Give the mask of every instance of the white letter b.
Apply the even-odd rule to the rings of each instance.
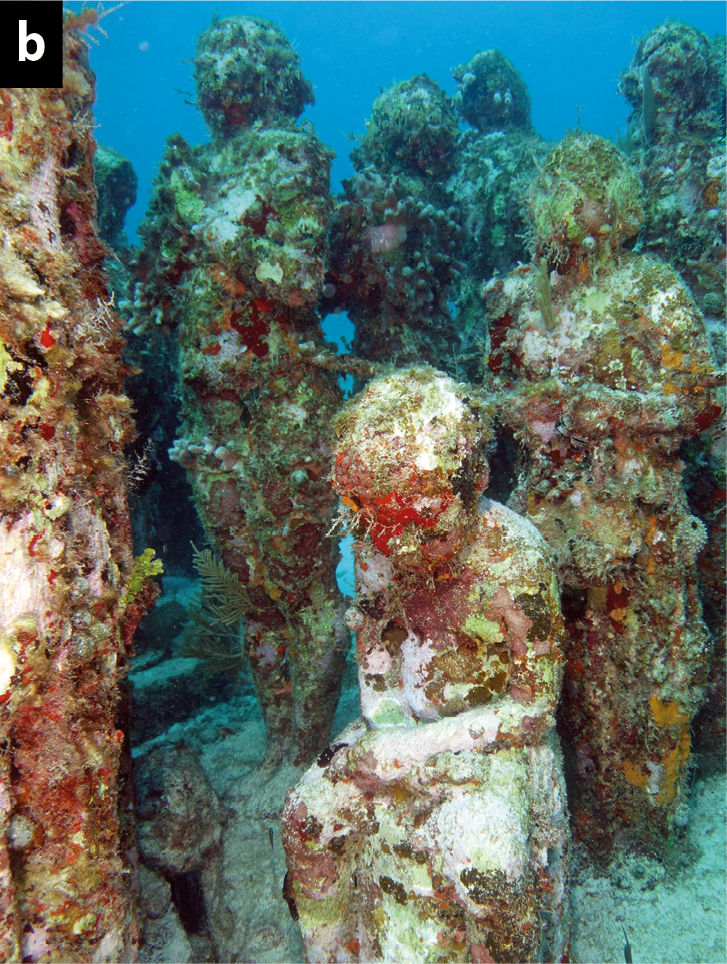
[[[45,45],[43,37],[38,33],[33,32],[27,35],[27,20],[19,20],[19,61],[37,61],[44,55],[45,49]],[[36,48],[34,53],[28,52],[28,41],[35,42]]]

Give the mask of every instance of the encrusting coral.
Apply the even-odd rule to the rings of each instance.
[[[106,251],[96,234],[93,171],[93,81],[80,28],[93,24],[98,12],[64,19],[64,88],[4,88],[0,93],[0,234],[0,442],[2,469],[0,502],[0,960],[129,961],[137,959],[138,930],[130,885],[135,855],[126,720],[128,712],[120,690],[136,626],[155,594],[149,579],[161,569],[149,552],[133,562],[123,447],[134,437],[129,401],[122,392],[121,321],[113,309],[101,265]]]
[[[467,63],[452,69],[453,78],[457,81],[459,89],[454,98],[454,105],[465,121],[483,134],[501,131],[517,130],[532,133],[531,102],[529,93],[522,77],[510,61],[498,49],[494,48],[477,54]]]
[[[670,831],[685,822],[691,722],[703,699],[710,647],[697,590],[695,560],[706,539],[705,527],[688,509],[681,482],[680,443],[711,424],[720,412],[713,393],[720,380],[703,320],[687,288],[670,265],[626,250],[623,242],[636,235],[642,216],[639,183],[616,147],[592,135],[576,131],[553,148],[534,183],[531,204],[536,261],[483,286],[492,346],[488,362],[500,395],[499,415],[528,453],[509,504],[535,524],[556,554],[569,636],[562,722],[575,751],[575,829],[599,857],[615,843],[659,851]],[[542,261],[550,274],[549,324],[543,309]]]
[[[630,65],[622,74],[618,90],[632,107],[625,146],[643,182],[645,219],[639,238],[643,249],[660,255],[680,272],[706,318],[713,321],[714,335],[724,356],[725,274],[725,51],[724,37],[711,40],[696,28],[670,19],[647,34],[639,43]]]
[[[718,403],[722,406],[723,415],[708,428],[682,446],[680,456],[684,464],[683,480],[691,511],[700,518],[706,527],[707,539],[697,558],[698,579],[704,618],[714,642],[703,708],[695,722],[695,750],[700,756],[702,769],[706,771],[712,766],[720,767],[725,758],[726,726],[725,711],[725,655],[727,651],[727,623],[725,619],[725,604],[727,592],[726,565],[727,490],[725,466],[726,453],[725,438],[725,395],[723,388],[717,392]]]
[[[472,389],[428,368],[409,368],[373,380],[337,417],[333,477],[355,536],[357,596],[347,620],[356,629],[362,713],[317,760],[287,797],[283,832],[289,872],[285,892],[300,921],[308,961],[503,961],[560,960],[568,949],[565,885],[568,834],[561,760],[553,725],[562,674],[563,627],[554,568],[549,550],[532,525],[503,506],[479,497],[487,483],[488,408]]]
[[[353,346],[359,357],[402,365],[425,361],[445,370],[478,375],[486,327],[478,291],[482,278],[509,268],[526,253],[521,208],[530,174],[535,168],[534,154],[544,154],[543,142],[532,130],[529,93],[519,73],[500,52],[492,49],[452,71],[461,88],[452,100],[425,74],[392,85],[376,99],[359,146],[350,155],[357,174],[343,182],[346,195],[337,205],[332,221],[330,258],[323,295],[330,311],[346,310],[355,327]],[[459,133],[458,116],[473,128]]]
[[[182,427],[169,456],[186,468],[203,525],[216,554],[247,590],[251,606],[245,630],[248,659],[265,718],[269,761],[280,761],[291,753],[306,762],[325,745],[338,698],[348,636],[343,620],[343,599],[336,585],[337,546],[325,537],[336,511],[335,497],[327,480],[330,445],[330,422],[342,399],[335,375],[325,370],[329,357],[317,313],[328,249],[330,154],[307,125],[294,123],[313,93],[299,72],[297,55],[276,26],[256,17],[234,17],[214,22],[199,38],[195,65],[200,105],[213,133],[211,144],[192,148],[179,135],[169,140],[148,217],[140,230],[145,243],[137,263],[138,279],[130,326],[139,334],[158,325],[176,331],[180,346]],[[262,73],[280,80],[254,92],[246,78]]]
[[[194,63],[198,106],[211,130],[226,137],[250,127],[256,122],[267,128],[275,128],[282,118],[296,120],[307,105],[314,103],[313,87],[302,73],[299,56],[285,38],[277,25],[258,17],[235,17],[219,20],[216,15],[198,47]]]

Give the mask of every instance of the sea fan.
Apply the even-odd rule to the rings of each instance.
[[[199,550],[192,543],[194,565],[200,577],[200,589],[198,597],[191,603],[188,612],[189,620],[185,629],[179,655],[203,660],[205,673],[212,674],[223,672],[241,673],[246,661],[243,618],[251,611],[252,607],[247,590],[241,585],[238,575],[230,571],[209,549]]]

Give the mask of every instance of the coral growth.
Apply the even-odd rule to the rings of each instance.
[[[0,878],[0,960],[134,961],[138,934],[129,882],[134,854],[130,788],[123,775],[129,769],[125,705],[119,694],[135,627],[155,594],[149,580],[159,569],[148,554],[132,560],[123,448],[135,435],[122,385],[120,319],[115,315],[101,268],[105,249],[96,234],[91,108],[95,91],[84,44],[71,17],[64,31],[64,88],[3,89],[4,123],[0,156],[2,247],[0,257],[0,443],[3,470],[0,491],[0,740],[3,750],[0,771]]]
[[[425,173],[431,178],[442,179],[454,170],[458,130],[457,119],[449,99],[443,90],[425,74],[393,85],[381,93],[374,103],[360,146],[352,152],[352,160],[357,171],[370,166],[384,175],[408,173],[419,176]]]
[[[724,130],[724,41],[718,38],[711,42],[699,29],[677,21],[667,20],[644,36],[638,43],[631,65],[620,77],[619,91],[628,101],[633,111],[630,120],[631,135],[635,143],[657,144],[682,139],[686,135],[694,135],[710,140]],[[652,105],[644,87],[651,87]]]
[[[727,163],[725,132],[725,36],[709,39],[696,28],[669,20],[648,33],[639,43],[630,67],[623,72],[619,89],[631,106],[626,145],[644,186],[645,220],[639,235],[639,246],[671,263],[684,279],[703,314],[718,361],[725,366],[725,182]],[[685,483],[690,503],[707,525],[709,540],[698,560],[700,590],[705,603],[705,617],[716,644],[708,689],[713,696],[707,740],[717,757],[724,759],[724,716],[725,590],[725,468],[724,418],[707,428],[683,450],[686,460]]]
[[[460,212],[443,178],[454,171],[456,159],[457,119],[445,93],[425,75],[392,86],[377,98],[360,147],[351,156],[358,173],[344,182],[346,196],[336,207],[331,226],[331,251],[323,294],[329,311],[346,310],[355,326],[353,347],[358,356],[372,360],[394,360],[399,365],[424,360],[445,368],[451,364],[456,340],[450,305],[456,298],[458,280],[464,266],[456,256],[461,239]]]
[[[619,90],[631,106],[626,146],[643,182],[646,218],[639,238],[643,249],[660,255],[680,272],[706,317],[719,320],[714,331],[724,358],[725,270],[725,59],[724,38],[709,39],[697,29],[675,21],[667,21],[646,35],[639,44],[631,64],[622,74]],[[645,109],[645,90],[653,90],[651,117]]]
[[[207,123],[215,135],[227,137],[258,122],[267,128],[279,126],[280,122],[295,121],[307,105],[314,102],[313,88],[302,74],[299,57],[278,26],[260,17],[247,16],[216,19],[199,39],[194,65],[197,88],[197,103]]]
[[[479,296],[479,286],[497,271],[505,273],[519,262],[528,260],[526,203],[529,185],[536,170],[536,158],[544,156],[545,146],[539,135],[517,131],[495,132],[484,136],[470,129],[462,135],[458,157],[458,171],[450,183],[457,205],[462,212],[462,223],[465,230],[458,252],[465,265],[457,309],[457,325],[461,332],[477,326],[485,328],[484,314]]]
[[[615,249],[637,235],[644,216],[638,179],[623,154],[608,141],[585,132],[574,132],[569,134],[549,152],[533,183],[529,206],[536,253],[546,258],[549,267],[560,266],[568,268],[584,263],[596,256],[597,249],[604,247]]]
[[[551,554],[533,527],[508,509],[479,496],[488,479],[482,444],[488,435],[487,410],[473,389],[430,369],[411,368],[374,380],[337,417],[334,481],[356,533],[357,597],[347,620],[356,627],[362,714],[319,758],[287,798],[284,835],[289,872],[286,894],[299,918],[309,961],[474,961],[559,959],[568,951],[565,886],[567,827],[560,757],[552,727],[562,673],[563,627]]]
[[[479,292],[483,280],[488,280],[495,271],[506,272],[528,257],[525,203],[530,182],[536,171],[537,159],[545,155],[545,143],[533,130],[530,115],[530,100],[525,83],[513,65],[497,49],[478,54],[468,63],[452,71],[460,89],[453,99],[454,106],[463,121],[473,126],[462,133],[458,146],[456,171],[449,183],[461,213],[464,232],[457,253],[464,263],[457,306],[456,323],[461,341],[459,362],[470,377],[481,379],[481,362],[487,327]]]
[[[460,88],[454,98],[455,107],[466,122],[483,134],[501,131],[517,130],[528,133],[532,132],[530,95],[523,79],[511,62],[497,48],[475,54],[470,62],[452,69],[452,73]]]
[[[532,131],[529,96],[524,82],[512,64],[499,51],[491,51],[452,71],[462,88],[452,101],[426,74],[394,84],[377,97],[359,147],[350,156],[358,173],[344,182],[346,195],[337,206],[332,222],[330,260],[323,293],[326,307],[333,312],[346,310],[355,327],[353,346],[359,357],[402,365],[427,361],[440,369],[480,376],[479,366],[487,333],[477,287],[496,270],[507,270],[526,255],[522,203],[537,154],[543,154],[542,140]],[[459,134],[458,116],[475,127]]]

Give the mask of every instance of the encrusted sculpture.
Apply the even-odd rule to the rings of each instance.
[[[625,147],[643,183],[645,218],[638,241],[640,248],[660,256],[678,271],[702,312],[718,363],[724,368],[726,331],[725,320],[725,212],[727,177],[727,142],[725,136],[725,35],[710,38],[694,27],[670,19],[647,33],[637,45],[631,64],[622,74],[619,89],[631,107]],[[722,762],[725,757],[725,657],[727,649],[727,629],[725,621],[726,557],[725,416],[688,442],[680,454],[685,463],[684,484],[691,509],[706,525],[709,541],[696,560],[705,621],[715,642],[707,691],[707,709],[695,726],[698,751]],[[724,407],[724,387],[719,401]]]
[[[480,497],[488,476],[484,447],[488,432],[488,412],[472,390],[429,368],[411,368],[375,380],[337,416],[334,484],[348,510],[356,539],[357,597],[347,619],[357,630],[362,717],[343,732],[288,795],[284,817],[289,876],[286,891],[299,916],[308,961],[494,961],[559,960],[567,949],[565,881],[568,836],[560,755],[552,725],[562,676],[563,627],[554,569],[548,548],[531,525],[503,506]]]
[[[323,292],[330,311],[346,310],[355,326],[353,346],[358,357],[379,361],[390,360],[400,365],[423,360],[444,369],[453,362],[456,333],[449,304],[456,299],[459,278],[464,265],[457,257],[463,234],[460,218],[448,180],[456,167],[457,119],[447,94],[425,74],[391,86],[376,99],[361,145],[351,153],[356,174],[344,182],[346,196],[338,205],[332,218],[330,259]]]
[[[563,726],[575,749],[575,825],[579,836],[601,857],[615,844],[659,850],[673,827],[685,824],[691,719],[702,702],[710,648],[697,591],[695,560],[707,537],[703,523],[689,512],[683,492],[677,447],[684,439],[709,426],[721,411],[711,392],[720,381],[702,318],[687,288],[669,265],[624,249],[624,241],[637,233],[643,216],[638,181],[617,148],[596,136],[575,132],[553,148],[533,186],[531,215],[538,262],[488,282],[483,290],[490,322],[489,366],[501,391],[499,413],[528,452],[509,504],[535,524],[556,554],[568,634]]]
[[[460,134],[457,153],[457,169],[449,184],[462,215],[464,233],[458,255],[465,264],[457,304],[456,323],[461,341],[459,362],[472,380],[481,379],[482,351],[480,343],[486,332],[485,312],[479,293],[482,281],[490,278],[495,271],[505,272],[527,258],[527,215],[525,203],[529,183],[536,171],[536,161],[546,153],[545,141],[534,131],[531,118],[531,100],[523,78],[509,60],[497,48],[478,53],[468,62],[453,69],[452,74],[459,88],[453,99],[453,106],[463,121],[470,126]]]
[[[179,332],[182,387],[181,435],[169,455],[187,469],[200,517],[215,551],[248,589],[251,607],[245,630],[247,655],[266,722],[269,762],[293,755],[306,762],[326,744],[339,693],[348,635],[343,619],[343,600],[336,585],[337,546],[324,538],[335,513],[335,497],[327,480],[330,422],[342,399],[335,377],[320,365],[326,353],[315,305],[322,290],[330,209],[328,182],[330,154],[308,126],[294,123],[313,93],[300,71],[298,57],[275,25],[258,18],[235,17],[215,22],[199,39],[195,68],[201,109],[213,133],[212,143],[192,149],[180,136],[170,139],[150,213],[141,230],[144,243],[131,325],[138,334],[150,326],[175,326]],[[276,81],[257,86],[253,79],[262,73]]]
[[[724,357],[725,273],[725,36],[710,38],[694,27],[670,19],[647,33],[640,41],[628,68],[621,75],[619,90],[631,107],[625,147],[643,182],[645,221],[639,238],[644,249],[673,264],[689,287],[700,309],[713,324],[715,341]]]

